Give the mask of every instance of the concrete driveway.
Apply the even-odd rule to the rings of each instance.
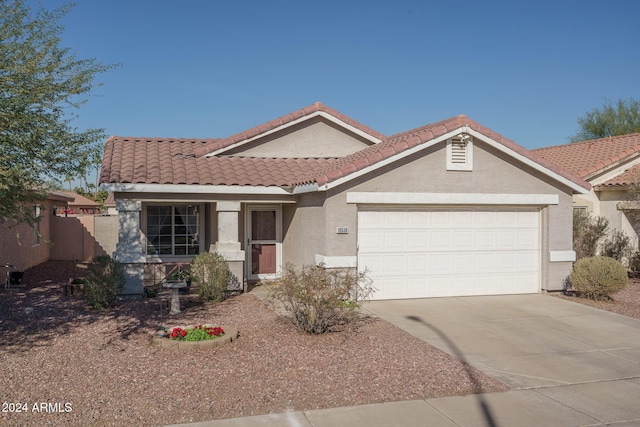
[[[504,410],[517,413],[518,400],[527,399],[532,416],[542,421],[546,415],[550,421],[559,421],[555,416],[569,417],[577,425],[600,425],[596,423],[623,422],[627,425],[640,425],[640,321],[545,295],[514,295],[507,296],[467,297],[380,301],[366,302],[365,309],[417,337],[465,361],[474,367],[503,382],[518,392],[510,392],[516,400],[511,401],[503,395],[497,400],[505,405]],[[466,404],[477,406],[477,401],[468,397],[428,400],[431,405],[461,425],[474,425],[473,419],[458,419],[475,411],[459,411]],[[487,406],[494,399],[490,395],[485,395]]]

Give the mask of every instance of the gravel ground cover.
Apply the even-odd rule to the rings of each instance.
[[[612,296],[612,300],[604,301],[595,301],[577,297],[576,296],[558,295],[558,297],[564,299],[605,310],[613,312],[633,318],[640,319],[640,278],[632,278],[626,288]]]
[[[153,299],[120,302],[113,310],[92,312],[83,296],[64,296],[60,287],[68,278],[79,274],[76,267],[67,263],[50,261],[25,272],[23,291],[0,291],[0,367],[0,425],[32,426],[153,425],[201,421],[307,409],[311,409],[505,390],[504,385],[420,340],[379,319],[365,319],[356,328],[320,336],[304,334],[282,319],[254,295],[244,294],[217,304],[202,304],[193,296],[182,297],[184,314],[172,317]],[[159,324],[167,327],[202,323],[236,326],[241,334],[238,341],[209,350],[185,352],[151,347],[150,339]]]

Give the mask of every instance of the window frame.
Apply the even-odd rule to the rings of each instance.
[[[155,203],[144,203],[141,218],[141,229],[143,236],[145,256],[149,258],[166,259],[177,259],[192,258],[204,251],[204,241],[203,236],[205,215],[204,214],[204,204],[199,203],[179,202],[172,202],[168,203],[159,202]],[[170,245],[171,249],[171,253],[162,253],[158,250],[154,253],[150,253],[149,232],[150,232],[149,207],[167,207],[171,209],[171,223],[167,226],[171,226],[171,241]],[[176,224],[176,218],[180,216],[176,212],[176,208],[193,206],[196,210],[195,215],[196,216],[195,233],[190,233],[188,229],[190,223],[180,224]],[[197,239],[197,244],[195,253],[189,253],[189,243],[176,243],[176,237],[186,237],[187,241],[194,234]],[[176,227],[186,227],[186,233],[176,233]],[[185,247],[185,253],[177,253],[176,248]],[[194,216],[187,214],[186,217]],[[157,236],[163,236],[161,233]],[[169,234],[164,234],[165,237]]]

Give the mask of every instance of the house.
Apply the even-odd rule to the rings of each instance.
[[[629,202],[636,190],[640,175],[640,133],[636,133],[536,149],[534,153],[579,176],[591,184],[593,188],[586,194],[575,194],[573,198],[574,208],[608,219],[610,229],[615,229],[623,232],[630,237],[634,247],[638,249],[638,218],[634,204]]]
[[[96,202],[72,191],[58,191],[58,193],[62,194],[72,199],[68,204],[67,209],[57,209],[56,215],[60,216],[79,215],[91,215],[100,214],[100,205]]]
[[[390,136],[382,134],[322,104],[318,103],[232,136],[219,139],[189,139],[110,137],[106,142],[100,181],[103,189],[113,192],[119,219],[118,243],[114,255],[125,264],[128,278],[125,293],[140,293],[150,266],[173,262],[188,262],[201,251],[217,251],[226,258],[239,286],[246,282],[277,278],[285,263],[366,270],[377,288],[374,299],[387,299],[463,295],[510,294],[560,290],[576,256],[572,249],[572,195],[589,193],[589,183],[463,115]]]
[[[26,223],[16,224],[11,221],[0,224],[0,265],[9,264],[14,265],[20,272],[50,259],[52,252],[52,245],[48,244],[52,239],[53,231],[53,217],[58,209],[65,209],[73,199],[62,192],[54,191],[48,194],[46,199],[38,203],[33,204],[34,215],[40,217],[40,221],[36,222],[35,229]],[[3,270],[0,274],[6,274]]]

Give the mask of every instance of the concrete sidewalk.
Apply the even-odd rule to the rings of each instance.
[[[422,400],[404,401],[347,407],[302,411],[185,424],[181,426],[200,427],[370,427],[414,426],[451,427],[460,426],[469,427],[506,426],[529,427],[552,426],[556,427],[595,426],[613,425],[618,426],[640,426],[640,380],[625,380],[586,384],[577,386],[563,386],[541,390],[523,390]]]
[[[506,392],[460,396],[295,412],[195,423],[187,426],[210,427],[294,426],[307,427],[368,426],[537,426],[640,426],[640,321],[545,295],[516,295],[507,296],[444,298],[368,302],[365,307],[368,311],[466,362],[510,386],[514,390]]]

